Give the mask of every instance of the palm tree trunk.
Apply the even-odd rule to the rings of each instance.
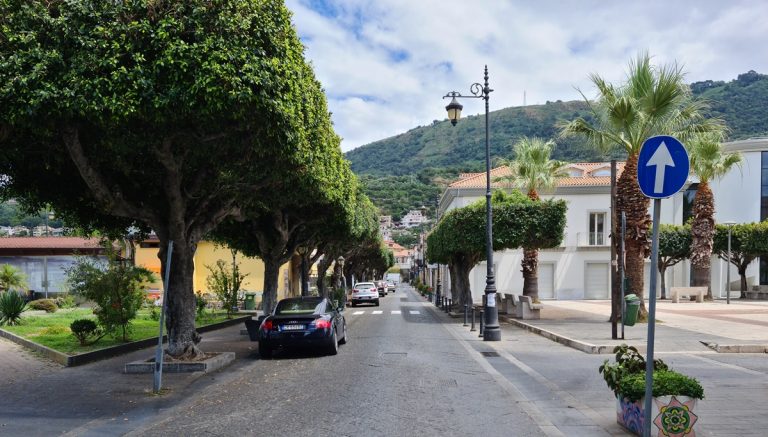
[[[537,302],[539,301],[538,294],[538,278],[537,274],[538,266],[538,249],[523,249],[523,259],[521,263],[524,282],[523,289],[523,295],[531,297],[532,301]]]
[[[645,320],[647,316],[644,300],[644,261],[650,251],[648,234],[651,220],[648,214],[649,200],[641,191],[636,181],[638,157],[637,152],[628,156],[624,169],[617,182],[617,197],[616,201],[618,216],[625,211],[627,227],[625,237],[625,273],[629,283],[626,294],[634,293],[639,297],[641,302],[639,320]]]
[[[693,282],[693,286],[705,286],[708,288],[707,295],[707,299],[712,299],[711,283],[711,259],[715,229],[714,216],[714,201],[713,194],[707,182],[703,181],[699,183],[698,189],[694,198],[692,210],[693,214],[693,219],[691,225],[692,242],[691,251],[691,258]]]

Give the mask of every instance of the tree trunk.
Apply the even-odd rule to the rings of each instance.
[[[277,294],[279,281],[280,267],[280,262],[278,259],[270,258],[264,258],[264,282],[262,302],[262,308],[265,315],[271,314],[277,302]]]
[[[317,283],[318,291],[319,295],[323,297],[329,297],[328,288],[325,279],[327,271],[333,261],[332,257],[331,257],[327,253],[320,262],[319,260],[317,269],[318,273]],[[336,284],[333,285],[336,286]]]
[[[464,304],[463,300],[464,296],[459,293],[456,277],[456,269],[451,262],[448,266],[450,281],[450,289],[449,291],[451,296],[459,296],[460,305]],[[444,287],[441,291],[443,296],[447,295]]]
[[[666,299],[666,295],[665,272],[667,268],[667,264],[663,262],[659,262],[658,267],[659,272],[660,276],[661,296],[660,297],[661,301]]]
[[[750,258],[749,262],[745,262],[738,265],[738,272],[740,276],[740,292],[741,292],[740,296],[742,299],[746,298],[747,284],[746,270],[749,264],[752,260]]]
[[[643,195],[636,180],[638,155],[636,153],[628,156],[624,169],[617,182],[617,216],[621,217],[621,211],[625,212],[627,227],[625,237],[625,273],[630,285],[625,292],[629,294],[634,293],[639,297],[641,302],[639,314],[639,319],[644,321],[647,317],[647,312],[644,301],[644,260],[649,254],[650,250],[648,233],[651,221],[648,213],[649,199]]]
[[[166,327],[168,334],[168,346],[167,353],[171,356],[178,359],[198,359],[203,353],[197,346],[201,339],[195,328],[196,302],[193,288],[194,258],[196,244],[190,244],[186,242],[182,238],[174,239],[174,245],[171,260],[168,289],[166,293],[167,298]],[[161,271],[163,276],[167,268],[166,263],[168,240],[161,237],[160,248],[158,255],[161,262]]]
[[[538,289],[538,278],[537,274],[538,266],[538,249],[523,249],[523,259],[521,263],[524,282],[523,287],[523,295],[531,297],[532,301],[539,302]]]
[[[473,303],[470,283],[469,274],[476,263],[469,262],[464,256],[460,259],[454,261],[454,271],[452,279],[452,284],[455,278],[457,295],[452,295],[452,299],[458,298],[459,303],[462,307],[465,302],[471,305]]]
[[[306,297],[310,295],[309,286],[309,262],[308,258],[310,257],[309,253],[300,253],[300,261],[301,259],[300,267],[301,289],[301,296]]]
[[[692,237],[691,250],[691,260],[692,268],[693,286],[705,286],[708,288],[707,295],[707,299],[712,300],[711,281],[711,259],[715,229],[714,216],[714,201],[713,194],[709,186],[705,181],[700,182],[694,199],[692,208],[693,218],[691,225],[691,233]]]

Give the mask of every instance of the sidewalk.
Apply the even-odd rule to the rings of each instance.
[[[722,301],[700,303],[690,302],[672,303],[668,301],[657,301],[656,320],[655,351],[660,352],[686,353],[711,351],[716,349],[720,352],[766,352],[768,348],[768,301],[732,301],[729,305]],[[545,301],[540,320],[522,320],[500,315],[501,320],[544,336],[550,339],[587,353],[611,353],[614,346],[623,343],[633,344],[644,352],[647,339],[648,324],[642,323],[625,327],[623,340],[611,340],[610,301]],[[617,330],[621,338],[621,325]]]

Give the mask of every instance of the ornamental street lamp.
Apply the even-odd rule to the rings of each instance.
[[[496,304],[496,291],[493,264],[491,188],[490,183],[490,156],[489,133],[489,95],[493,90],[489,88],[487,64],[484,70],[484,84],[474,83],[470,86],[471,95],[462,95],[454,90],[443,97],[453,99],[446,107],[451,124],[455,126],[460,118],[463,107],[456,99],[461,98],[480,98],[485,100],[485,141],[486,163],[486,250],[487,274],[484,304],[484,341],[501,341],[501,333],[498,318],[498,312]]]
[[[727,221],[722,223],[728,227],[728,253],[727,260],[726,283],[726,303],[730,305],[730,287],[731,289],[730,281],[731,259],[731,244],[732,226],[736,224],[735,222],[731,221]]]

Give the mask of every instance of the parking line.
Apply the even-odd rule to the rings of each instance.
[[[401,311],[399,310],[393,310],[392,309],[391,314],[401,314]]]
[[[416,310],[410,310],[409,313],[413,315],[417,315],[421,313],[420,312]]]
[[[354,315],[360,315],[366,313],[363,311],[357,311],[352,314]]]
[[[377,314],[381,314],[384,312],[382,311],[374,311],[371,313],[375,315]]]

